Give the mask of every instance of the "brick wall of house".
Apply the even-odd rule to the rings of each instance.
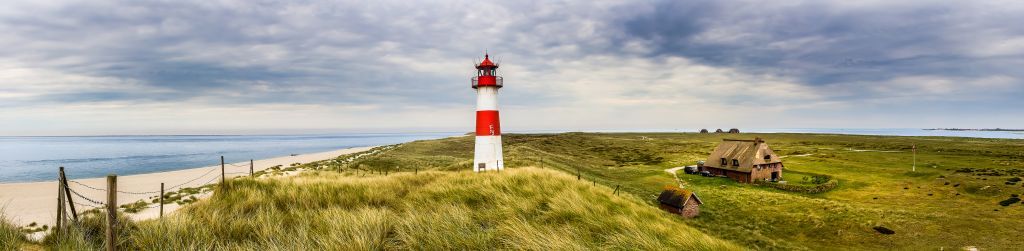
[[[686,218],[691,218],[696,217],[699,213],[699,204],[697,203],[695,198],[691,197],[689,201],[684,207],[682,210],[682,216]]]

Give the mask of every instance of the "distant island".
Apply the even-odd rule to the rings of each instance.
[[[1024,129],[1005,129],[1001,128],[987,129],[979,129],[959,128],[934,128],[930,129],[923,129],[931,131],[934,130],[955,131],[1004,131],[1019,132],[1024,131]]]

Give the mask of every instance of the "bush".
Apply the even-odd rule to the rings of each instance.
[[[1021,201],[1021,199],[1016,197],[1011,197],[1011,198],[1004,200],[998,203],[1002,206],[1008,206],[1010,205]]]
[[[781,190],[794,192],[807,193],[812,194],[826,192],[831,190],[838,186],[838,182],[830,179],[822,184],[820,184],[813,186],[800,185],[784,183],[769,182],[765,181],[757,180],[755,182],[756,185],[762,185],[770,187]]]
[[[881,226],[875,226],[877,227],[873,227],[873,229],[882,234],[889,235],[893,234],[896,232],[888,228]]]

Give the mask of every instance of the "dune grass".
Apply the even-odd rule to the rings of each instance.
[[[19,250],[21,246],[27,243],[25,239],[25,235],[21,230],[21,228],[8,221],[0,213],[0,250]]]
[[[122,246],[127,249],[191,250],[390,250],[400,249],[427,250],[488,250],[499,249],[552,250],[581,250],[604,249],[734,250],[739,248],[727,242],[708,236],[631,196],[614,196],[609,188],[578,181],[574,177],[561,172],[531,168],[522,168],[496,173],[447,172],[429,171],[386,175],[357,175],[353,172],[311,171],[298,176],[256,180],[238,179],[229,182],[226,190],[218,190],[211,198],[200,201],[162,220],[143,221],[125,231]]]

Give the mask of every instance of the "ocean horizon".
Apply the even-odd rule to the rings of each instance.
[[[428,133],[358,133],[303,135],[123,135],[101,136],[8,136],[0,137],[0,183],[32,182],[56,180],[59,167],[63,166],[69,179],[102,177],[108,174],[129,175],[179,170],[216,165],[220,164],[220,156],[224,156],[226,163],[233,163],[299,154],[315,153],[357,147],[394,144],[420,140],[443,138],[460,134],[432,132]]]
[[[0,136],[0,183],[30,182],[56,180],[58,167],[64,166],[69,179],[102,177],[108,174],[128,175],[180,170],[215,165],[219,164],[219,157],[224,155],[226,163],[233,163],[291,155],[321,152],[348,148],[402,143],[417,140],[435,139],[465,134],[457,132],[430,132],[426,133],[355,133],[299,135],[118,135],[94,136]],[[740,129],[744,132],[761,133],[812,133],[897,136],[934,136],[1023,139],[1024,133],[1000,131],[951,131],[904,128],[883,129],[776,128],[772,129]],[[589,132],[697,132],[692,129],[637,129],[633,130],[583,130]],[[512,131],[508,133],[560,133],[566,130],[533,130],[529,131]]]

